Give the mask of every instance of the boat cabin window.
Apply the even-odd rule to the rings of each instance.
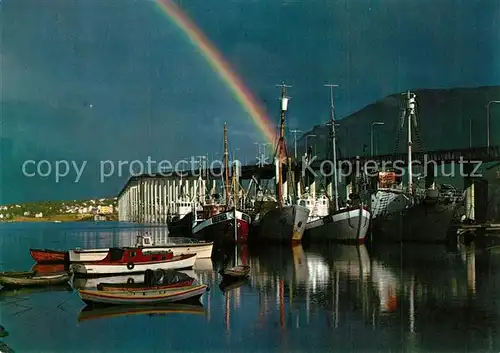
[[[136,256],[136,252],[131,252],[131,257],[135,257]]]

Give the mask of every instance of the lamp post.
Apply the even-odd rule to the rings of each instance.
[[[310,134],[306,136],[306,152],[307,154],[307,150],[309,146],[308,143],[308,138],[310,137],[314,137],[315,139],[316,135],[314,134]]]
[[[267,145],[271,145],[271,143],[263,143],[261,144],[263,148],[262,153],[262,159],[264,163],[267,157],[266,147]]]
[[[294,134],[294,158],[297,159],[297,133],[301,133],[303,131],[295,129],[294,130],[290,130],[290,132]]]
[[[378,126],[385,125],[384,122],[374,122],[373,124],[372,122],[371,129],[370,137],[371,147],[370,154],[373,158],[374,143],[373,136],[374,130],[374,126]]]
[[[469,119],[469,148],[472,148],[472,119]]]
[[[491,100],[493,101],[489,101],[486,107],[487,129],[487,145],[488,151],[489,153],[490,141],[490,105],[492,104],[496,104],[500,103],[500,100]]]

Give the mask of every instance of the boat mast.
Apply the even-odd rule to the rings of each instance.
[[[282,88],[281,101],[280,127],[280,135],[278,145],[278,205],[280,208],[283,207],[283,193],[282,186],[283,182],[282,167],[282,163],[284,151],[285,122],[285,114],[287,110],[288,102],[288,97],[286,97],[286,88],[292,86],[287,85],[283,82],[282,84],[276,86]]]
[[[224,160],[225,180],[225,191],[226,209],[228,209],[229,205],[230,196],[229,191],[229,181],[228,160],[228,150],[227,129],[227,125],[225,122],[224,127]]]
[[[330,88],[330,106],[331,114],[330,123],[331,127],[332,149],[333,169],[334,199],[335,211],[339,210],[338,189],[337,163],[336,135],[335,124],[334,108],[333,87],[338,87],[338,85],[330,84],[323,85]]]

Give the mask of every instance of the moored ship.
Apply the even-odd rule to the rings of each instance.
[[[412,161],[412,125],[417,125],[416,107],[417,103],[415,94],[409,91],[405,94],[406,100],[406,106],[401,117],[401,128],[406,118],[408,126],[408,152],[407,186],[404,185],[393,170],[379,172],[378,189],[371,197],[371,206],[373,229],[379,239],[383,241],[409,241],[442,242],[446,241],[450,226],[463,199],[461,193],[451,186],[437,185],[431,176],[427,178],[425,188],[418,188],[414,181]]]
[[[280,128],[280,135],[278,143],[278,157],[276,161],[277,166],[276,175],[278,193],[277,198],[277,206],[254,221],[257,223],[251,238],[262,240],[267,240],[285,242],[300,242],[304,233],[310,211],[308,208],[297,204],[285,204],[283,193],[283,164],[286,159],[286,153],[284,140],[285,122],[285,114],[287,110],[288,102],[286,95],[286,85],[282,84]]]
[[[224,243],[242,243],[247,241],[251,219],[249,215],[237,209],[238,199],[236,176],[236,168],[233,168],[233,189],[234,199],[231,204],[229,185],[229,169],[228,152],[227,127],[224,123],[224,143],[225,187],[225,204],[212,203],[203,205],[203,215],[201,220],[194,219],[192,230],[193,235],[199,239],[209,240],[219,244]]]

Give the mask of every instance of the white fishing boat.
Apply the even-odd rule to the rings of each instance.
[[[329,123],[332,145],[333,175],[332,179],[333,187],[333,199],[331,203],[327,197],[323,194],[318,197],[314,195],[307,195],[299,200],[299,205],[306,207],[311,211],[306,226],[306,232],[305,237],[313,241],[335,241],[363,243],[368,232],[369,228],[371,215],[367,207],[362,203],[348,207],[340,207],[339,201],[337,167],[336,138],[333,93],[333,85],[328,85],[330,88],[330,95],[331,119]]]
[[[113,275],[145,272],[147,270],[163,269],[166,270],[191,269],[194,265],[196,258],[195,254],[172,256],[172,252],[151,252],[143,253],[141,249],[131,248],[126,249],[122,248],[112,248],[104,259],[100,261],[75,263],[71,264],[71,268],[76,275],[88,276]]]
[[[144,253],[155,251],[154,252],[172,251],[175,257],[182,254],[195,254],[197,258],[210,258],[212,253],[213,246],[213,242],[208,242],[190,238],[182,237],[168,237],[166,244],[155,245],[150,235],[138,235],[137,240],[136,247],[142,248]],[[103,260],[107,255],[109,251],[109,248],[103,248],[99,249],[77,249],[69,250],[69,261],[72,263],[99,261]]]

